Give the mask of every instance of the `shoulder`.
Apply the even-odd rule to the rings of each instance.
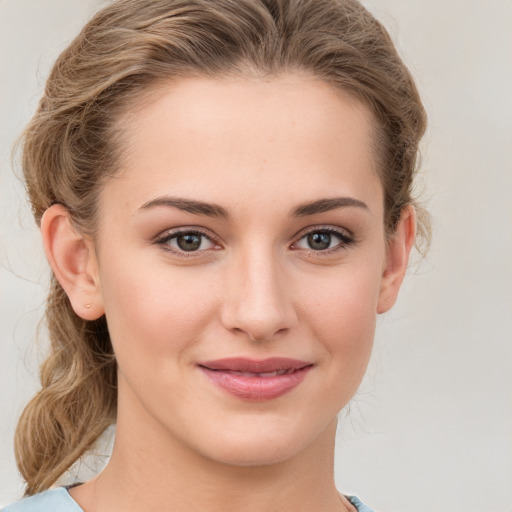
[[[345,495],[350,502],[357,510],[359,512],[374,512],[373,509],[372,509],[363,503],[361,501],[358,497],[354,496],[349,496]]]
[[[48,490],[30,497],[23,499],[4,508],[0,512],[84,512],[73,499],[70,495],[65,487],[59,487],[59,488]],[[372,512],[374,511],[364,504],[355,496],[345,496],[355,506],[358,512]]]
[[[60,487],[55,489],[51,489],[35,495],[23,499],[4,508],[0,512],[84,512],[71,497],[65,487]]]

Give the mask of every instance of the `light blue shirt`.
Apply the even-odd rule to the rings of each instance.
[[[1,512],[84,512],[74,500],[69,493],[66,487],[61,487],[48,490],[30,497],[25,498],[4,508]],[[358,512],[374,512],[370,508],[365,505],[355,496],[347,496],[350,502],[357,508]]]

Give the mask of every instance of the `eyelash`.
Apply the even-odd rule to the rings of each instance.
[[[206,249],[190,251],[174,249],[169,246],[169,242],[174,239],[176,239],[180,236],[189,235],[201,237],[206,239],[216,246],[215,249],[220,247],[214,237],[196,228],[191,228],[189,229],[182,229],[175,231],[165,233],[155,239],[155,244],[160,245],[162,250],[179,256],[185,258],[191,258],[203,255],[204,251],[213,249]]]
[[[326,256],[345,249],[350,246],[355,244],[356,240],[350,232],[328,226],[315,226],[317,227],[308,228],[300,233],[295,241],[291,246],[291,250],[298,250],[296,246],[301,241],[310,235],[317,233],[332,235],[340,242],[333,247],[321,250],[317,250],[310,248],[305,250],[311,254],[322,256]],[[214,237],[196,228],[189,229],[181,229],[176,231],[168,232],[156,238],[155,243],[160,246],[165,251],[179,256],[185,258],[197,257],[212,249],[203,249],[188,251],[184,250],[174,249],[169,246],[170,241],[176,239],[180,236],[189,235],[201,237],[206,239],[216,246],[214,250],[221,247]]]
[[[301,241],[310,235],[317,233],[332,235],[339,241],[335,246],[322,250],[317,250],[310,248],[304,250],[316,256],[327,256],[346,249],[350,246],[356,244],[356,239],[348,230],[344,230],[330,226],[316,226],[312,228],[308,228],[300,233],[298,236],[297,241],[292,244],[292,249]]]

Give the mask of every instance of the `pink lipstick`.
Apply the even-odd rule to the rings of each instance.
[[[228,392],[240,398],[247,400],[262,401],[276,398],[290,391],[302,382],[313,364],[308,362],[289,358],[274,357],[261,360],[255,360],[244,358],[229,358],[202,362],[198,365],[201,370],[212,382]]]

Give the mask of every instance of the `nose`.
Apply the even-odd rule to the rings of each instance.
[[[290,284],[283,266],[269,249],[266,254],[253,254],[241,257],[239,262],[232,267],[227,282],[226,294],[221,315],[221,320],[225,328],[235,333],[245,335],[252,341],[267,341],[290,330],[297,323],[297,315],[291,297]]]

